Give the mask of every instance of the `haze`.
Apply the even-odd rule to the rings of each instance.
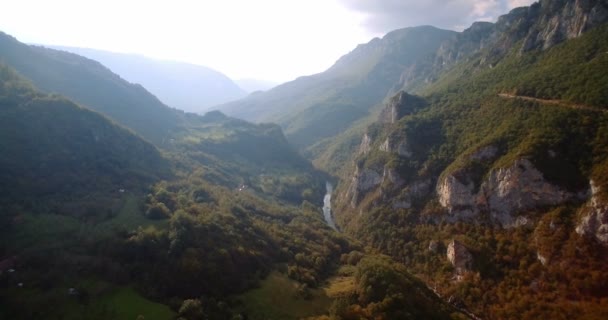
[[[291,80],[299,76],[320,72],[329,67],[342,55],[350,51],[358,44],[397,28],[417,25],[424,21],[442,28],[462,29],[475,20],[493,20],[507,9],[533,2],[528,0],[461,0],[431,1],[427,4],[421,4],[416,1],[390,1],[322,0],[293,1],[271,0],[245,1],[239,0],[205,1],[124,1],[116,0],[94,1],[61,0],[53,1],[20,0],[4,4],[0,16],[0,30],[16,36],[22,42],[94,48],[117,52],[136,53],[156,58],[188,62],[208,66],[224,73],[233,79],[249,78],[279,82]]]

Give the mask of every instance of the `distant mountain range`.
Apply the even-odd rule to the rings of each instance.
[[[129,82],[140,84],[152,93],[164,103],[175,108],[190,112],[202,112],[215,105],[245,97],[249,91],[244,90],[232,80],[218,71],[203,66],[181,62],[158,60],[139,55],[118,53],[94,49],[48,45],[43,45],[46,47],[71,52],[95,60],[99,62]],[[264,87],[264,83],[248,83],[258,90]]]
[[[389,319],[605,319],[608,312],[608,36],[608,2],[604,0],[542,0],[528,7],[516,8],[493,23],[479,21],[460,33],[426,26],[396,30],[355,48],[322,73],[298,79],[217,107],[222,111],[260,124],[210,111],[203,116],[169,107],[139,84],[130,83],[101,63],[73,53],[24,44],[0,32],[0,302],[0,319],[136,319]],[[329,201],[336,228],[330,228],[323,218],[321,199]]]
[[[370,43],[359,46],[350,53],[344,56],[333,66],[323,73],[299,78],[257,95],[251,95],[244,99],[218,106],[218,109],[230,115],[252,121],[277,122],[283,127],[289,140],[299,147],[309,146],[321,140],[335,135],[343,131],[359,119],[368,116],[372,107],[379,103],[388,95],[399,80],[403,70],[413,67],[419,61],[437,51],[442,43],[455,36],[456,32],[425,26],[394,31],[379,39],[374,39]]]
[[[278,85],[280,83],[275,82],[262,80],[252,79],[239,79],[234,81],[238,84],[241,88],[249,93],[255,92],[258,91],[265,91],[270,89]]]

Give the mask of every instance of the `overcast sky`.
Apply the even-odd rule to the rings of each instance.
[[[23,42],[95,48],[118,52],[137,53],[156,58],[189,62],[208,66],[226,74],[233,79],[252,78],[282,82],[304,75],[320,72],[332,65],[340,56],[347,53],[359,44],[398,28],[421,25],[432,25],[446,29],[461,30],[477,20],[493,21],[514,7],[531,4],[531,0],[226,0],[14,0],[3,4],[0,13],[0,30],[13,35]]]

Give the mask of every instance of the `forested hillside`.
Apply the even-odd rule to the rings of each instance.
[[[499,17],[496,23],[478,22],[460,33],[427,26],[397,30],[354,49],[326,72],[296,80],[230,104],[201,116],[169,108],[140,86],[130,84],[95,61],[64,52],[22,44],[8,35],[0,34],[0,178],[0,319],[312,319],[316,320],[395,319],[603,319],[608,317],[608,62],[608,3],[604,0],[574,1],[541,1]],[[254,124],[231,116],[276,123]]]
[[[291,304],[317,304],[318,308],[281,310],[284,318],[327,315],[336,296],[329,297],[325,290],[339,267],[348,262],[343,256],[360,247],[326,226],[321,214],[320,205],[329,176],[316,170],[288,144],[279,127],[271,124],[255,125],[214,112],[204,115],[180,114],[181,129],[172,132],[161,150],[98,113],[80,106],[61,96],[41,93],[9,67],[2,66],[1,113],[2,173],[1,223],[2,233],[0,281],[1,317],[18,319],[44,318],[53,319],[128,319],[138,317],[168,319],[179,315],[186,319],[248,317],[262,319],[278,311],[272,304],[256,308],[255,299],[243,294],[260,285],[266,290],[292,290],[293,294],[283,298]],[[423,301],[427,307],[410,311],[411,316],[430,314],[448,318],[452,308],[431,296],[400,297],[402,301]],[[380,290],[367,300],[351,301],[362,306],[391,297],[396,293]],[[373,312],[401,312],[393,306],[375,307]],[[401,287],[427,290],[418,282],[404,282]],[[343,292],[354,295],[362,288],[348,287]],[[49,79],[60,79],[66,75],[57,70]],[[332,309],[335,314],[354,311]],[[159,110],[172,110],[160,105]],[[355,279],[349,270],[347,277]]]
[[[139,85],[127,82],[98,62],[67,52],[36,46],[31,46],[21,43],[14,38],[4,33],[0,33],[0,59],[34,84],[38,89],[48,93],[58,93],[104,115],[125,127],[129,128],[156,145],[161,145],[167,141],[173,130],[177,130],[181,123],[181,114],[176,109],[171,109],[164,105],[154,96]]]
[[[397,96],[389,101],[377,122],[368,128],[360,143],[350,172],[339,189],[338,225],[383,252],[391,255],[440,291],[475,313],[495,319],[553,317],[600,319],[606,312],[606,296],[608,276],[605,272],[606,242],[600,227],[605,224],[603,204],[607,165],[608,119],[606,99],[608,35],[606,25],[590,30],[580,37],[543,50],[521,51],[521,41],[490,66],[481,67],[490,48],[450,69],[434,84],[420,91],[427,105],[416,102],[421,98]],[[596,225],[588,225],[594,219],[599,219]]]
[[[13,215],[25,210],[45,212],[62,211],[75,216],[105,212],[112,208],[112,202],[121,188],[141,193],[150,184],[170,175],[169,164],[155,147],[134,135],[128,130],[118,126],[98,113],[82,108],[61,96],[44,94],[37,91],[24,79],[19,76],[9,67],[0,65],[0,102],[2,106],[0,120],[0,144],[2,151],[0,158],[1,174],[1,203],[5,206],[2,215]]]

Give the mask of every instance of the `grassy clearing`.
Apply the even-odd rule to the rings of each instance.
[[[153,225],[158,228],[162,228],[166,226],[168,222],[161,220],[151,220],[146,218],[141,211],[138,198],[134,195],[130,194],[125,195],[124,203],[118,214],[113,218],[93,226],[91,232],[93,235],[100,236],[107,235],[121,229],[126,230],[134,230],[141,226],[142,227]]]
[[[55,246],[60,247],[74,240],[74,236],[78,234],[81,227],[79,221],[72,217],[53,214],[24,214],[20,216],[20,222],[11,233],[7,240],[12,248],[17,252],[23,249],[33,247],[42,248],[46,248]]]
[[[305,299],[298,295],[298,283],[288,278],[287,276],[277,272],[273,272],[262,282],[259,288],[251,290],[240,296],[244,306],[244,311],[252,320],[263,319],[283,320],[298,319],[319,315],[326,314],[332,300],[326,295],[324,290],[320,289],[311,290],[311,299]]]
[[[328,297],[333,298],[337,298],[347,296],[355,291],[356,286],[355,285],[355,281],[353,276],[338,276],[333,278],[329,279],[329,283],[323,289]]]
[[[110,294],[102,297],[96,304],[103,308],[113,311],[114,319],[134,320],[140,315],[144,316],[145,320],[167,320],[175,318],[175,314],[168,306],[150,301],[144,298],[131,288],[121,287]]]
[[[0,305],[0,319],[9,319],[14,317],[71,320],[100,320],[104,319],[129,320],[135,320],[141,314],[145,320],[167,320],[174,319],[176,315],[168,306],[145,299],[130,287],[114,286],[106,282],[93,279],[80,279],[80,281],[69,281],[78,288],[79,295],[69,295],[67,290],[71,287],[65,284],[49,290],[27,287],[20,288],[13,286],[0,293],[0,298],[6,299],[8,305],[4,306]],[[19,308],[11,307],[12,302],[18,302]]]

